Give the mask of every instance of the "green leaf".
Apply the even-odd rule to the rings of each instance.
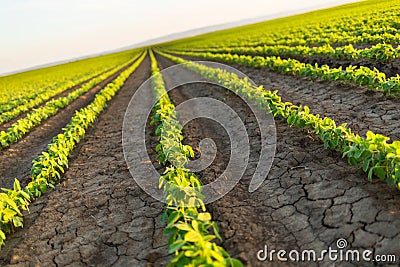
[[[353,166],[357,166],[358,162],[357,161],[353,156],[349,156],[348,161],[349,164]]]
[[[214,223],[212,223],[212,225],[214,232],[215,236],[221,241],[222,241],[222,238],[219,233],[218,226]]]
[[[17,213],[16,211],[9,209],[11,208],[7,208],[5,209],[4,209],[2,213],[3,213],[3,221],[7,222],[11,221],[14,216],[18,214]]]
[[[0,247],[3,242],[4,244],[3,240],[6,240],[6,236],[4,232],[1,230],[0,231]]]
[[[386,172],[385,172],[383,167],[379,166],[376,166],[372,169],[374,169],[374,173],[377,177],[381,179],[385,179],[386,175]]]
[[[193,230],[191,226],[185,223],[182,223],[173,225],[174,226],[178,229],[180,230],[187,231],[191,231]]]
[[[16,178],[14,181],[14,191],[20,191],[21,189],[20,183]]]
[[[362,166],[363,171],[365,171],[365,173],[368,169],[371,161],[370,159],[366,160],[365,160]]]
[[[23,221],[21,217],[14,217],[13,219],[13,223],[15,227],[23,227]]]
[[[209,222],[211,219],[211,214],[207,212],[208,213],[199,213],[197,217],[199,221],[200,220],[205,222]]]
[[[186,242],[183,240],[178,240],[176,241],[169,246],[169,253],[173,253],[178,250],[184,245],[185,245]]]
[[[195,220],[192,221],[192,226],[195,231],[200,232],[199,227],[199,223]]]
[[[373,171],[374,168],[371,168],[368,173],[368,180],[371,181],[372,181]]]
[[[209,253],[219,262],[224,262],[224,260],[223,256],[220,255],[220,254],[213,250],[209,250]]]
[[[184,237],[184,240],[188,242],[192,242],[194,243],[199,241],[202,240],[202,236],[197,232],[192,230],[192,231],[187,232]]]
[[[391,178],[387,178],[386,180],[387,184],[392,185],[396,184],[396,180]]]
[[[167,227],[169,227],[173,225],[176,221],[178,221],[181,216],[180,212],[175,211],[171,213],[168,217],[168,223]]]

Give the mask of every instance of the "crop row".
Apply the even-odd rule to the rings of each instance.
[[[9,121],[13,119],[23,113],[26,112],[63,92],[89,79],[88,75],[83,77],[73,82],[69,82],[57,87],[52,90],[44,92],[39,93],[33,96],[27,102],[25,98],[20,99],[21,101],[21,105],[13,107],[11,110],[4,112],[0,114],[0,125]],[[92,78],[81,86],[79,89],[74,91],[75,92],[79,90],[83,92],[85,86],[89,91],[89,89],[109,76],[113,74],[125,66],[133,61],[130,57],[127,61],[122,64],[115,66],[111,69],[102,74],[96,73],[96,77]],[[93,77],[93,75],[90,76]]]
[[[118,65],[122,64],[132,58],[132,55],[137,52],[131,50],[113,54],[92,58],[77,61],[54,66],[1,77],[0,78],[0,113],[8,111],[20,105],[24,105],[35,99],[42,99],[40,103],[34,101],[29,105],[33,107],[64,91],[101,74],[102,73],[111,69]]]
[[[189,51],[196,52],[225,53],[236,54],[261,55],[266,56],[274,56],[272,55],[281,56],[283,55],[288,56],[298,55],[307,56],[328,56],[334,58],[352,60],[365,59],[375,61],[388,62],[399,57],[400,57],[400,46],[395,48],[389,44],[378,44],[369,48],[355,49],[352,44],[333,48],[330,44],[325,45],[313,47],[303,46],[299,45],[299,46],[276,45],[268,46],[268,45],[252,47],[226,47],[202,49],[193,49]]]
[[[158,52],[176,63],[185,63],[188,68],[200,74],[208,80],[215,81],[234,92],[243,96],[254,102],[262,109],[273,113],[274,117],[282,118],[291,126],[296,126],[307,130],[323,141],[324,147],[336,150],[343,153],[343,157],[347,157],[348,163],[368,173],[369,181],[375,175],[389,184],[396,184],[400,189],[400,141],[389,142],[390,138],[379,134],[375,134],[369,130],[365,138],[353,133],[345,124],[337,126],[333,119],[327,117],[321,118],[319,114],[316,115],[312,114],[307,106],[298,106],[288,102],[283,102],[277,91],[273,92],[265,89],[261,86],[257,87],[253,85],[246,79],[239,78],[236,74],[227,72],[223,70],[212,68],[164,53]]]
[[[238,260],[232,259],[224,249],[213,242],[217,238],[221,240],[216,224],[211,219],[211,214],[206,211],[201,192],[201,183],[197,177],[184,166],[194,154],[190,146],[182,144],[182,127],[176,119],[175,107],[169,99],[162,76],[158,67],[156,59],[152,51],[150,51],[152,77],[151,82],[156,104],[153,109],[153,114],[151,123],[157,126],[156,133],[159,139],[159,143],[156,148],[159,161],[166,166],[166,170],[160,178],[160,188],[163,186],[167,208],[163,215],[163,220],[167,223],[165,234],[171,235],[168,241],[170,254],[175,252],[175,256],[168,266],[243,266]]]
[[[55,86],[51,89],[47,88],[42,91],[32,95],[13,100],[1,106],[2,110],[0,116],[0,125],[10,121],[21,114],[30,110],[35,107],[36,107],[61,93],[78,85],[83,82],[84,82],[99,74],[99,73],[90,74],[90,75],[82,77],[73,81],[62,83],[58,86]]]
[[[5,103],[0,104],[0,124],[6,123],[12,119],[20,114],[29,110],[37,106],[51,98],[56,96],[61,93],[91,79],[96,76],[102,74],[100,70],[97,72],[91,72],[71,80],[57,83],[47,87],[42,90],[37,91],[32,94],[18,98],[14,98],[5,102]]]
[[[387,95],[398,95],[400,92],[400,74],[386,79],[386,75],[375,68],[371,69],[363,66],[349,66],[344,69],[342,67],[336,68],[332,68],[327,65],[318,66],[317,62],[315,65],[303,63],[294,59],[282,59],[279,57],[274,56],[270,57],[250,56],[233,54],[223,54],[187,52],[177,52],[178,54],[216,60],[232,63],[236,63],[253,67],[266,67],[272,70],[278,71],[282,73],[308,77],[315,79],[317,78],[328,81],[343,81],[362,86],[366,86]]]
[[[136,56],[136,57],[121,65],[116,67],[109,71],[85,83],[79,88],[70,93],[66,96],[55,99],[49,101],[42,107],[35,109],[28,114],[11,125],[11,127],[6,131],[0,131],[0,149],[7,147],[13,143],[17,142],[19,140],[27,133],[36,126],[41,124],[42,121],[51,117],[58,113],[59,110],[68,106],[79,97],[87,92],[94,87],[102,82],[122,69],[135,61],[139,55]],[[18,111],[18,108],[14,109]]]
[[[188,50],[196,48],[205,49],[213,48],[261,46],[266,45],[270,46],[279,45],[295,46],[299,45],[316,46],[327,44],[343,45],[350,44],[374,44],[385,43],[398,44],[400,39],[400,34],[398,30],[400,23],[400,19],[398,15],[400,8],[399,2],[394,0],[383,1],[373,0],[361,2],[347,7],[339,7],[297,16],[274,20],[241,27],[240,30],[234,29],[203,35],[168,43],[162,48]]]
[[[329,32],[313,35],[311,32],[307,33],[299,33],[288,36],[281,36],[277,38],[264,38],[260,40],[253,39],[240,42],[241,43],[230,43],[229,46],[247,46],[274,45],[287,45],[291,46],[304,45],[313,46],[331,44],[339,45],[350,44],[372,44],[387,43],[398,44],[400,40],[400,33],[395,32],[395,33],[386,32],[378,33],[380,32],[371,33],[363,32],[358,35],[354,35],[354,32]],[[393,31],[396,29],[392,28],[388,29]],[[365,26],[366,29],[369,26]]]
[[[94,99],[88,106],[77,111],[63,130],[63,132],[54,137],[51,144],[49,144],[46,152],[44,152],[34,160],[31,172],[32,181],[24,188],[21,188],[19,180],[15,179],[14,186],[12,189],[1,189],[5,192],[0,194],[0,246],[4,244],[6,238],[5,234],[11,232],[17,227],[22,227],[23,223],[22,212],[28,210],[29,203],[34,199],[40,196],[50,188],[53,188],[58,180],[68,167],[68,157],[76,146],[84,137],[86,131],[94,122],[106,106],[106,105],[121,88],[126,80],[138,67],[146,55],[144,52],[143,55],[132,65],[121,73],[118,77],[97,93]]]
[[[178,48],[184,50],[189,50],[193,48],[203,49],[206,50],[222,48],[249,47],[282,45],[283,46],[314,46],[335,45],[344,46],[350,44],[380,44],[384,43],[389,44],[398,44],[400,41],[400,33],[392,33],[372,34],[364,33],[355,37],[352,33],[342,32],[335,33],[329,32],[331,33],[321,33],[314,36],[308,36],[312,33],[299,33],[288,36],[273,37],[258,39],[251,37],[249,39],[240,41],[225,41],[213,42],[209,41],[209,43],[204,42],[199,45],[191,46],[187,45],[166,47],[171,49]]]

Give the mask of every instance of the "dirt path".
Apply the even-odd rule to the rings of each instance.
[[[75,113],[75,111],[87,106],[94,98],[97,92],[98,92],[106,85],[118,76],[121,72],[129,67],[130,65],[125,67],[96,86],[78,98],[67,107],[59,110],[57,114],[45,120],[39,125],[31,130],[26,136],[16,143],[12,144],[11,146],[0,151],[0,187],[11,188],[15,178],[19,179],[23,185],[27,184],[29,180],[30,170],[32,166],[32,161],[46,149],[47,145],[51,143],[53,137],[62,132],[62,128],[67,124]]]
[[[333,118],[338,124],[347,123],[354,132],[364,136],[368,130],[388,136],[393,140],[400,140],[400,103],[399,98],[390,99],[380,93],[371,91],[363,87],[350,85],[337,82],[319,81],[313,81],[308,78],[297,77],[290,75],[285,75],[269,70],[265,68],[257,69],[235,64],[229,64],[246,74],[258,85],[262,85],[269,90],[278,90],[280,95],[284,101],[289,101],[297,105],[301,104],[309,106],[312,113]]]
[[[285,122],[276,119],[277,135],[277,150],[272,169],[262,187],[252,193],[248,192],[249,181],[254,171],[254,166],[249,166],[239,184],[228,194],[218,201],[207,206],[212,211],[213,217],[219,224],[224,240],[223,246],[233,255],[242,259],[246,266],[266,266],[267,262],[262,262],[257,259],[257,252],[267,245],[270,250],[313,249],[319,252],[331,246],[335,248],[336,241],[340,238],[347,239],[349,249],[369,249],[378,254],[397,254],[398,260],[400,249],[400,195],[398,190],[380,181],[369,183],[364,173],[359,173],[337,154],[324,149],[320,142],[314,141],[299,129],[289,128]],[[252,116],[237,96],[218,87],[198,85],[185,85],[171,92],[172,101],[180,102],[193,97],[206,96],[215,98],[225,102],[240,114],[247,128],[252,146],[250,158],[255,159],[258,155],[257,127]],[[184,128],[184,134],[188,143],[196,147],[199,139],[205,138],[204,134],[211,134],[216,144],[226,141],[224,132],[209,122],[205,125],[199,120]],[[226,149],[221,149],[225,159],[221,162],[217,157],[216,161],[200,175],[213,179],[217,177],[229,157]],[[161,63],[164,68],[172,64],[168,60],[162,59]],[[326,262],[321,265],[331,266],[333,262]],[[283,262],[276,262],[272,265],[282,266]],[[365,261],[354,265],[369,265]],[[314,265],[308,262],[305,266]]]
[[[21,266],[163,266],[169,261],[165,238],[162,234],[164,226],[159,219],[165,205],[157,202],[147,195],[137,186],[127,170],[122,150],[121,137],[122,124],[125,110],[134,92],[143,81],[149,77],[149,60],[146,59],[111,102],[92,130],[90,130],[85,139],[77,149],[63,183],[32,204],[30,214],[26,216],[24,228],[19,230],[13,235],[8,237],[6,245],[0,253],[0,265]]]

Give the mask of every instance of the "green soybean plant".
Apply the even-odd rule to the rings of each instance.
[[[216,224],[212,221],[211,214],[207,212],[203,201],[204,197],[201,192],[201,183],[197,176],[184,166],[194,154],[190,146],[182,144],[183,137],[182,132],[182,127],[176,119],[175,107],[169,99],[156,59],[152,51],[150,50],[152,76],[151,81],[156,104],[153,109],[153,113],[151,122],[157,126],[156,133],[159,138],[159,143],[156,148],[160,163],[166,165],[166,170],[160,178],[159,188],[163,188],[167,207],[161,219],[167,224],[164,233],[169,235],[168,245],[170,253],[176,254],[168,266],[243,266],[239,260],[231,258],[229,254],[220,246],[215,243],[216,239],[222,241]]]
[[[241,79],[235,74],[216,68],[212,68],[158,51],[159,54],[177,63],[186,63],[186,67],[200,74],[207,79],[223,84],[225,88],[227,88],[247,98],[257,104],[259,108],[271,112],[276,117],[285,119],[290,126],[296,126],[305,129],[323,141],[324,147],[339,151],[343,153],[343,157],[347,157],[348,163],[368,173],[368,179],[371,180],[374,175],[392,185],[393,183],[400,189],[400,141],[390,142],[389,137],[374,133],[369,131],[365,138],[353,133],[345,124],[337,126],[334,120],[328,117],[321,118],[319,114],[312,114],[307,106],[298,106],[288,102],[283,102],[277,91],[265,90],[262,85],[258,87],[253,85],[246,79]]]

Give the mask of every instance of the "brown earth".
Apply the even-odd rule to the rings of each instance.
[[[260,140],[257,122],[249,109],[239,97],[219,87],[201,84],[191,84],[175,88],[170,94],[172,100],[177,104],[194,97],[206,96],[221,100],[237,111],[247,130],[251,145],[250,162],[240,183],[229,193],[219,200],[206,206],[219,226],[224,240],[222,244],[232,256],[239,258],[248,266],[278,266],[295,264],[276,261],[269,263],[257,260],[257,253],[267,245],[269,249],[314,249],[319,252],[330,247],[334,248],[338,239],[343,238],[347,240],[349,248],[362,250],[371,249],[377,254],[396,254],[400,260],[400,195],[398,190],[380,181],[368,182],[365,175],[352,167],[337,153],[324,149],[322,144],[300,129],[288,127],[285,121],[276,120],[277,148],[274,162],[266,180],[258,190],[252,193],[247,190],[259,156]],[[156,201],[142,191],[129,174],[122,151],[121,134],[124,113],[130,99],[140,84],[149,77],[149,61],[147,58],[115,97],[75,151],[69,168],[62,183],[39,199],[32,203],[30,213],[26,214],[24,228],[7,237],[7,243],[0,253],[0,265],[19,266],[164,266],[171,258],[162,231],[165,225],[159,220],[165,205]],[[399,122],[393,117],[382,117],[393,108],[398,107],[395,100],[388,100],[379,95],[373,96],[364,89],[349,90],[336,83],[330,87],[325,83],[295,78],[260,69],[253,69],[235,66],[254,79],[256,83],[271,86],[279,90],[286,100],[309,104],[314,111],[351,121],[361,132],[369,127],[390,128],[384,121],[395,124]],[[214,163],[198,174],[204,181],[216,179],[226,166],[230,151],[226,133],[218,124],[199,119],[191,122],[184,128],[185,142],[196,148],[204,137],[211,137],[219,148]],[[365,116],[353,121],[349,107],[354,100],[354,106],[362,104],[363,111],[380,115],[371,122]],[[377,265],[372,262],[325,262],[318,263],[308,262],[303,266],[332,266]],[[147,146],[153,149],[157,141],[154,133],[154,127],[146,126]],[[183,72],[175,77],[165,77],[166,83],[172,83],[188,73]],[[171,66],[172,62],[159,57],[161,67]],[[331,104],[339,105],[334,101],[342,101],[343,107],[326,109]],[[394,139],[399,137],[394,129],[388,131]],[[155,151],[150,149],[150,157],[155,164]],[[388,111],[379,108],[369,111],[374,104]],[[1,165],[2,170],[13,165]]]
[[[157,202],[140,190],[128,172],[122,151],[121,138],[121,130],[126,107],[135,91],[149,76],[149,61],[147,58],[130,78],[116,96],[76,150],[73,156],[64,181],[55,189],[31,204],[30,213],[26,215],[23,228],[8,237],[7,242],[0,255],[1,265],[23,266],[147,266],[150,261],[154,266],[165,265],[168,261],[168,250],[162,232],[163,226],[159,218],[163,210],[163,204]]]
[[[334,119],[337,124],[347,123],[348,127],[354,132],[364,137],[368,130],[388,136],[393,140],[400,140],[400,103],[397,98],[387,97],[381,93],[372,91],[368,88],[354,85],[350,85],[342,82],[314,80],[306,77],[298,77],[291,75],[286,75],[272,71],[267,68],[252,68],[237,64],[228,64],[244,73],[258,85],[263,85],[265,89],[273,91],[277,90],[283,101],[289,101],[296,105],[305,105],[309,106],[312,113],[327,117]],[[204,60],[198,58],[182,57],[187,59]]]
[[[213,218],[219,223],[224,239],[223,245],[232,255],[240,258],[248,266],[264,266],[268,263],[257,261],[256,253],[266,245],[271,249],[301,249],[314,249],[318,251],[334,247],[338,238],[345,238],[352,249],[370,249],[378,254],[393,253],[400,257],[400,225],[398,221],[400,217],[399,206],[400,195],[398,190],[380,181],[369,183],[366,179],[366,174],[359,172],[351,166],[337,153],[324,149],[322,144],[306,134],[302,130],[288,127],[285,121],[276,120],[277,142],[277,149],[273,166],[263,186],[253,193],[247,191],[255,166],[249,165],[239,185],[224,197],[208,206],[213,214]],[[238,110],[249,134],[251,146],[250,159],[257,160],[259,156],[258,149],[260,145],[255,120],[248,109],[243,106],[243,102],[234,94],[218,87],[193,85],[186,85],[174,90],[171,95],[178,103],[192,97],[209,96],[228,103],[234,110]],[[196,147],[198,140],[209,133],[216,143],[224,144],[227,135],[208,121],[206,124],[187,127],[184,134],[190,144]],[[206,169],[204,175],[214,179],[222,172],[225,162],[221,161]],[[252,74],[256,73],[261,77],[277,77],[280,75],[260,70],[252,70]],[[297,87],[288,80],[287,86],[280,88],[283,93],[289,88]],[[338,265],[369,265],[365,262],[356,262],[352,264],[340,263]],[[169,66],[172,62],[159,58],[163,66]],[[225,149],[223,158],[229,159],[229,152]],[[329,266],[333,263],[325,261],[320,264]],[[272,265],[281,266],[283,262],[276,262]],[[247,74],[250,69],[240,69]],[[285,80],[286,76],[280,76],[280,80]],[[314,93],[321,88],[317,86]],[[306,99],[314,99],[308,95]],[[311,262],[304,265],[311,266]]]

